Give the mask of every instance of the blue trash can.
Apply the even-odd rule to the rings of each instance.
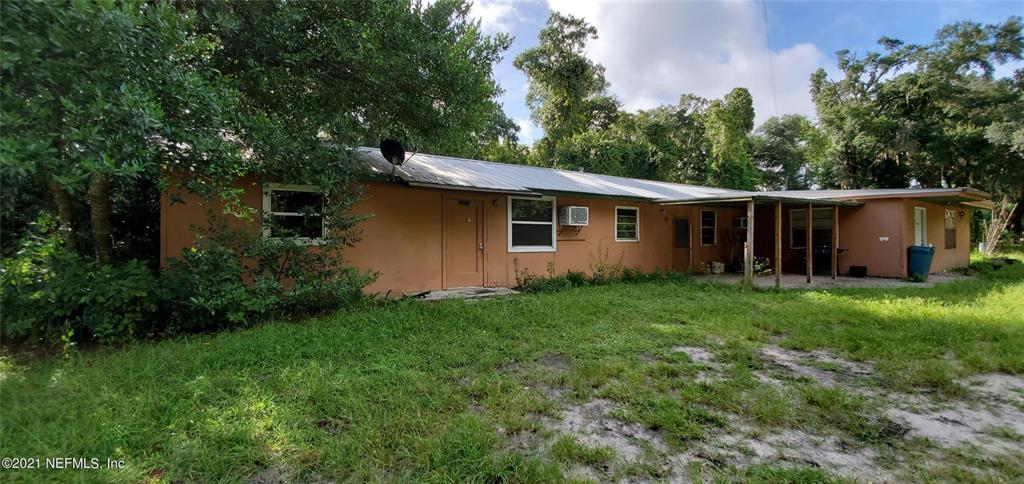
[[[928,276],[934,253],[934,247],[920,246],[910,246],[908,249],[908,276],[912,277],[916,275],[925,278]]]

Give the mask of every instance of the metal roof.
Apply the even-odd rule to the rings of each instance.
[[[407,158],[405,162],[395,170],[395,175],[411,185],[471,190],[490,191],[539,195],[555,193],[578,194],[604,197],[655,200],[681,200],[744,193],[734,190],[637,179],[523,165],[507,164],[418,153]],[[392,173],[392,166],[376,148],[356,148],[375,174],[387,176]]]
[[[861,200],[887,198],[916,198],[938,203],[960,203],[987,208],[991,208],[985,203],[989,196],[987,193],[969,188],[938,188],[934,189],[913,188],[909,189],[864,189],[842,190],[795,190],[744,192],[737,193],[727,197],[718,196],[699,199],[663,200],[659,203],[666,204],[723,203],[749,200],[805,202],[831,204],[858,204]]]
[[[411,186],[509,193],[537,196],[548,194],[575,194],[602,197],[647,200],[663,204],[692,204],[702,202],[719,204],[753,200],[814,203],[830,205],[856,205],[858,200],[874,198],[922,198],[943,202],[977,202],[987,200],[988,194],[975,190],[963,188],[941,189],[896,189],[745,191],[646,180],[524,165],[508,164],[420,153],[410,155],[401,166],[394,168],[381,154],[377,148],[362,147],[354,149],[375,175],[387,177],[393,174]]]

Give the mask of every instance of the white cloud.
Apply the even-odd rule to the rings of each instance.
[[[534,141],[541,136],[541,129],[529,118],[515,118],[514,122],[519,126],[520,130],[518,136],[519,143],[527,145],[532,145]]]
[[[470,11],[470,16],[479,19],[481,23],[481,30],[487,34],[502,33],[507,33],[512,31],[515,24],[522,19],[516,11],[515,6],[512,0],[476,0],[473,4]]]
[[[710,98],[720,98],[735,87],[747,87],[753,94],[757,123],[777,114],[797,113],[814,116],[814,108],[809,92],[809,78],[812,72],[826,63],[826,55],[813,44],[801,43],[774,52],[768,48],[761,6],[753,3],[661,1],[633,2],[589,2],[566,0],[548,0],[552,10],[584,18],[598,29],[599,38],[588,43],[587,55],[605,67],[611,90],[630,110],[650,108],[660,104],[675,104],[682,93],[691,93]]]

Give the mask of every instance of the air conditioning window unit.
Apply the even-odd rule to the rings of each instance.
[[[589,208],[582,206],[564,206],[559,208],[559,224],[563,226],[587,226],[589,222]]]

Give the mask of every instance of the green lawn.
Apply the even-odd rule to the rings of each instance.
[[[929,458],[935,465],[909,468],[913,479],[981,479],[969,469],[988,471],[983,478],[1012,481],[1024,478],[1024,454],[993,456],[967,450],[943,450],[891,435],[877,403],[869,397],[795,378],[781,388],[755,378],[768,368],[759,348],[769,344],[796,349],[825,348],[841,358],[872,363],[876,370],[866,384],[881,391],[918,391],[951,401],[968,397],[962,378],[987,373],[1024,374],[1024,264],[1016,264],[973,279],[933,288],[835,290],[830,292],[760,291],[684,282],[602,286],[476,302],[404,302],[349,311],[300,323],[274,323],[236,333],[195,336],[113,350],[82,351],[68,359],[6,356],[0,367],[0,457],[79,457],[124,460],[124,470],[0,472],[0,479],[159,481],[317,480],[546,481],[561,479],[577,463],[608,469],[600,478],[660,479],[668,476],[657,464],[603,465],[618,458],[612,449],[590,446],[550,430],[562,408],[598,398],[614,402],[617,418],[656,433],[670,449],[681,452],[724,431],[739,417],[769,430],[794,429],[839,436],[855,445],[875,450],[883,463]],[[833,476],[809,464],[734,465],[711,462],[692,466],[692,476],[730,479],[825,480]],[[681,345],[710,348],[721,363],[722,380],[698,381],[701,366],[672,348]]]

